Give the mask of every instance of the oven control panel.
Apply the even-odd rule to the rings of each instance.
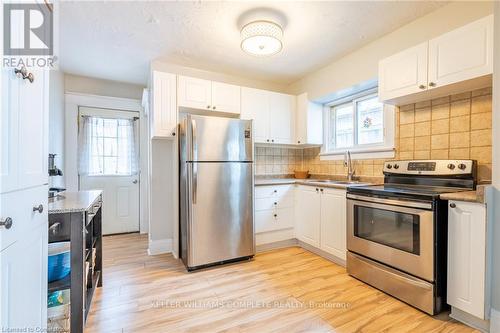
[[[474,160],[403,160],[401,161],[388,161],[384,163],[384,174],[419,175],[463,175],[472,174],[474,171]]]

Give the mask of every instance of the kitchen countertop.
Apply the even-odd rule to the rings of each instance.
[[[295,184],[320,187],[335,188],[344,189],[350,186],[371,185],[371,183],[365,182],[353,183],[349,184],[335,183],[331,183],[321,182],[320,179],[306,179],[284,178],[264,178],[260,179],[255,179],[255,186],[276,185]]]
[[[90,191],[64,192],[53,198],[49,198],[48,211],[49,214],[71,213],[76,212],[83,212],[89,210],[93,205],[100,197],[103,191],[100,190],[92,190]]]
[[[485,192],[485,188],[489,185],[478,185],[475,191],[466,191],[450,193],[447,193],[440,195],[440,198],[444,200],[450,200],[481,203],[486,203]]]

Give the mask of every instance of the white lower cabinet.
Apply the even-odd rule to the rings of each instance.
[[[346,191],[341,189],[323,188],[299,185],[297,188],[295,209],[296,213],[296,228],[297,238],[301,241],[318,248],[343,260],[346,260]]]
[[[447,302],[451,306],[481,319],[486,319],[485,302],[487,290],[486,283],[486,226],[487,222],[486,217],[486,207],[484,204],[454,201],[450,201],[448,210],[449,214],[448,223],[448,233]]]

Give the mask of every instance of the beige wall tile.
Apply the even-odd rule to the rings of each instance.
[[[492,156],[492,151],[491,147],[471,147],[471,151],[470,153],[471,159],[474,159],[478,161],[478,163],[483,164],[491,164]]]
[[[467,115],[466,116],[454,117],[450,118],[450,132],[462,132],[469,131],[470,129],[470,117],[471,116]]]
[[[470,157],[470,149],[468,148],[453,148],[449,150],[449,158],[452,159],[469,159]]]
[[[449,133],[450,129],[449,127],[450,123],[449,118],[447,118],[445,119],[433,120],[431,124],[431,133],[434,134],[442,134]]]
[[[445,149],[449,148],[449,134],[440,134],[438,135],[432,135],[431,140],[431,148],[432,150],[441,149]]]
[[[429,107],[421,109],[416,109],[415,112],[415,122],[420,122],[427,121],[431,120],[431,108]]]
[[[470,138],[470,143],[471,147],[491,146],[492,144],[492,133],[491,129],[485,129],[483,130],[471,131]]]
[[[407,151],[409,152],[400,152],[399,154],[399,158],[400,160],[404,160],[413,159],[414,157],[414,153],[411,151]]]
[[[450,112],[450,105],[448,104],[443,104],[436,106],[432,106],[431,113],[432,120],[442,119],[449,118]]]
[[[432,100],[431,103],[432,106],[444,104],[448,104],[450,101],[450,96],[444,96],[446,97],[437,98]]]
[[[415,112],[412,110],[410,111],[401,111],[400,114],[400,124],[409,124],[414,122],[414,116]]]
[[[471,130],[492,128],[492,115],[491,111],[486,113],[482,113],[472,114],[471,117]]]
[[[461,100],[470,99],[471,97],[471,92],[464,92],[466,93],[462,93],[453,95],[450,96],[450,101],[452,102]]]
[[[417,102],[415,105],[415,109],[418,109],[427,108],[431,106],[431,102],[432,101],[429,100],[425,101]]]
[[[461,101],[453,102],[452,102],[450,106],[450,116],[453,117],[467,115],[471,114],[470,113],[471,103],[470,99]]]
[[[485,88],[479,89],[472,91],[472,97],[480,96],[485,95],[491,95],[492,93],[492,87],[487,87]]]
[[[415,151],[414,154],[414,158],[417,159],[430,159],[430,151]]]
[[[412,137],[410,138],[401,138],[400,141],[400,145],[399,147],[401,152],[413,151],[414,149],[414,138]]]
[[[415,109],[415,104],[406,104],[408,105],[403,105],[399,107],[400,112],[411,111]]]
[[[471,113],[480,113],[491,112],[492,110],[492,99],[491,95],[484,95],[486,96],[481,96],[473,98],[472,97],[471,109]]]
[[[425,121],[427,122],[423,122],[415,123],[414,133],[416,137],[421,136],[426,136],[431,134],[431,122],[429,121]]]
[[[415,136],[414,125],[413,123],[409,124],[405,124],[400,126],[400,138],[404,138],[413,137]]]
[[[478,165],[477,174],[478,180],[482,181],[491,180],[492,178],[492,165],[490,164],[480,164]]]
[[[449,158],[448,149],[439,149],[437,150],[432,150],[431,153],[431,159],[447,159]]]
[[[463,132],[461,133],[451,133],[450,136],[450,148],[468,148],[470,145],[470,132]]]
[[[415,140],[414,144],[415,150],[430,150],[431,148],[431,136],[425,136],[421,137],[416,137]]]

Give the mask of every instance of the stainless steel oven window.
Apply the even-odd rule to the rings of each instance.
[[[354,235],[361,238],[417,255],[420,255],[420,217],[417,215],[390,210],[354,205]]]

